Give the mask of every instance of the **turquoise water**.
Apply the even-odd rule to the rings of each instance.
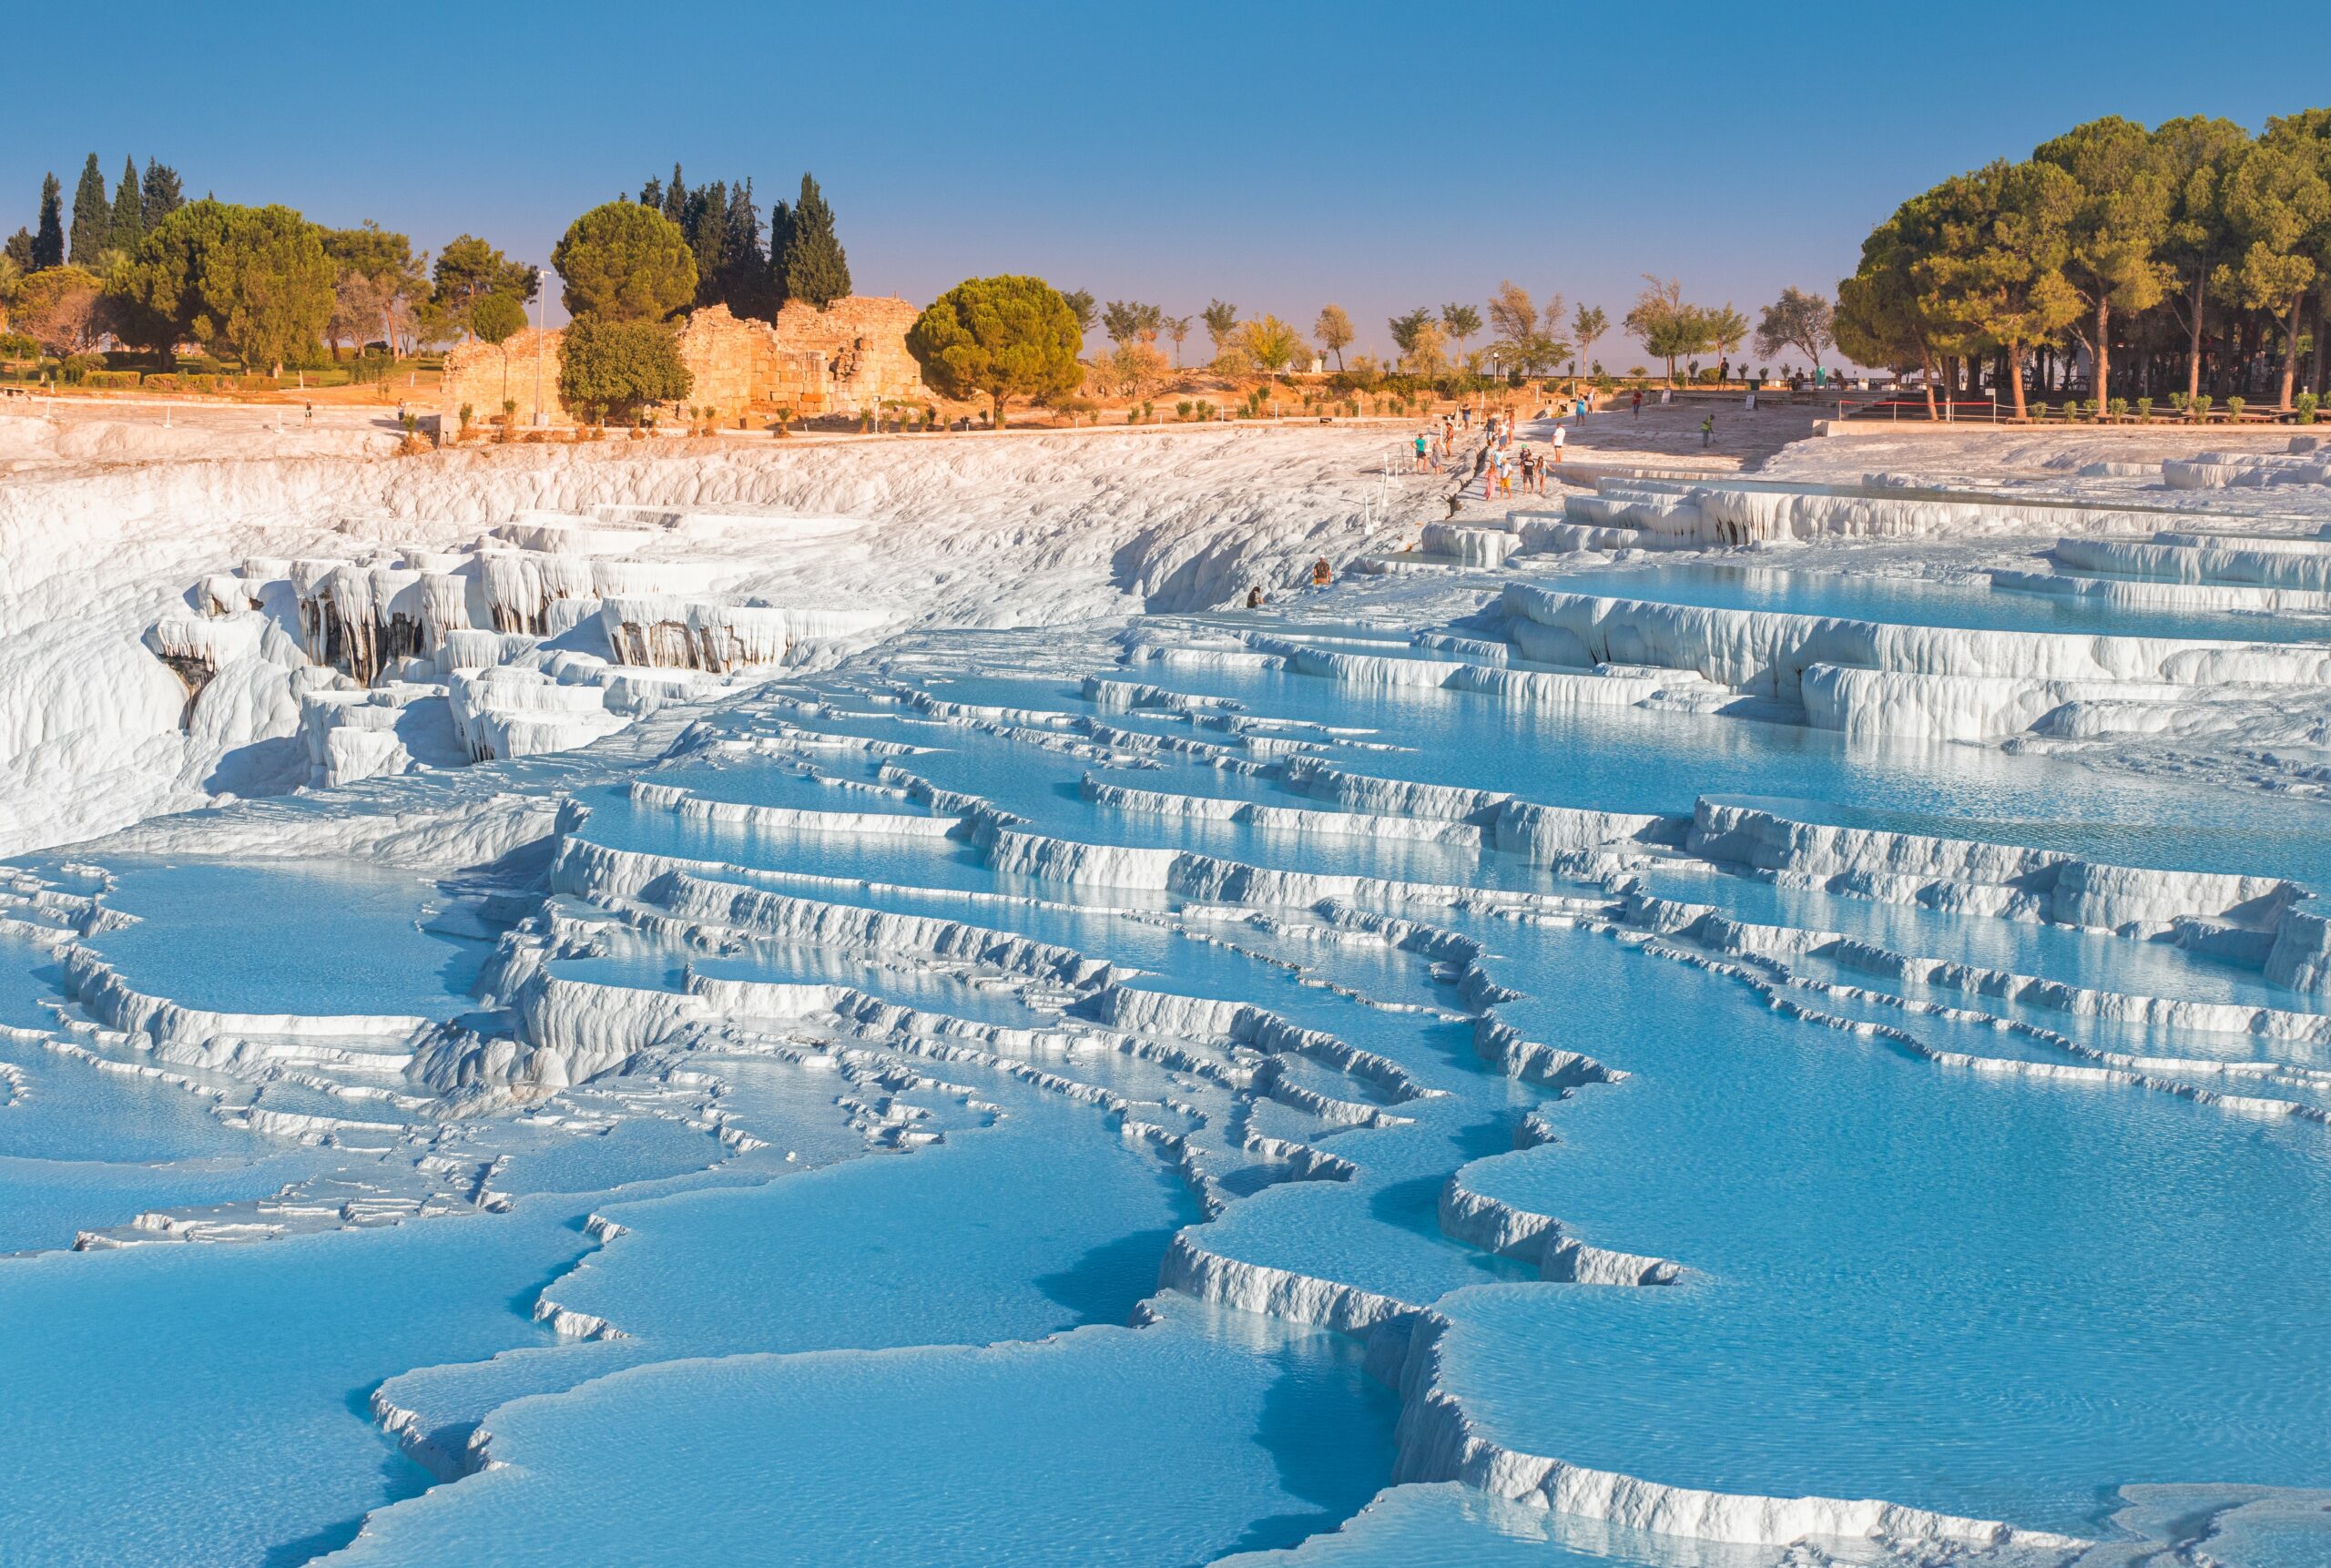
[[[987,803],[947,839],[745,829],[634,805],[624,777],[575,787],[582,842],[683,859],[716,881],[834,907],[819,939],[677,918],[668,878],[624,893],[578,881],[506,934],[464,881],[361,865],[118,860],[105,902],[140,920],[87,940],[139,991],[226,1013],[419,1015],[523,1038],[448,1082],[307,1055],[111,1037],[64,1005],[54,954],[0,941],[0,1561],[272,1564],[756,1561],[1399,1564],[1514,1562],[1767,1568],[1781,1549],[1641,1532],[1489,1495],[1438,1471],[1390,1386],[1406,1349],[1438,1333],[1439,1395],[1503,1448],[1688,1491],[1869,1499],[2085,1538],[2177,1540],[2194,1518],[2223,1519],[2212,1554],[2245,1568],[2310,1560],[2307,1507],[2331,1479],[2331,1127],[2284,1111],[2331,1102],[2331,1044],[2312,1038],[2102,1023],[1786,951],[1748,957],[1634,921],[1624,890],[1716,906],[1743,920],[2143,996],[2324,1012],[2248,962],[2123,936],[1784,886],[1666,852],[1566,876],[1478,843],[1418,843],[1357,812],[1352,833],[1296,833],[1095,804],[1088,785],[1330,811],[1285,781],[1277,737],[1350,773],[1682,817],[1705,797],[1746,797],[1786,817],[2045,847],[2133,865],[2253,872],[2331,887],[2331,807],[1969,746],[1865,748],[1788,725],[1624,708],[1539,712],[1437,688],[1378,694],[1288,672],[1115,664],[1110,647],[1053,635],[976,634],[728,705],[704,732],[752,740],[788,726],[918,751],[684,749],[639,776],[739,804],[918,815],[880,766]],[[420,1184],[433,1196],[366,1229],[73,1254],[73,1236],[155,1211],[228,1216],[401,1201]],[[1528,1235],[1492,1253],[1460,1202],[1557,1222],[1561,1237],[1681,1268],[1673,1286],[1563,1284]],[[998,872],[993,830],[1179,855],[1173,889]],[[480,1012],[474,988],[498,941],[494,973],[591,982],[588,1016]],[[850,1012],[688,1010],[690,981],[847,987]],[[1770,591],[1847,613],[1923,619],[1902,589],[1795,583]],[[1225,701],[1130,712],[1085,701],[1083,672]],[[1027,710],[1002,735],[904,705],[897,682],[942,700]],[[583,1041],[588,1082],[494,1075],[520,1044],[547,1061]],[[235,1120],[252,1105],[390,1125],[361,1135]],[[1939,1568],[1958,1549],[1860,1541],[1843,1558]],[[2093,1077],[2098,1051],[2153,1057],[2143,1082]],[[534,908],[544,884],[496,871],[493,907]],[[1355,645],[1397,643],[1389,628],[1309,629]]]
[[[1841,571],[1803,571],[1706,563],[1566,572],[1541,579],[1546,586],[1562,591],[1722,608],[1759,610],[1970,629],[2227,639],[2280,643],[2331,640],[2331,617],[2276,612],[2252,613],[2115,606],[2051,595],[2015,592],[1984,584],[1946,582]]]

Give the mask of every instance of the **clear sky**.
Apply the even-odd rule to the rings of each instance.
[[[575,213],[682,163],[691,181],[751,177],[764,206],[813,171],[834,207],[858,290],[925,300],[968,274],[1013,270],[1192,314],[1214,296],[1308,325],[1328,299],[1347,305],[1367,349],[1386,347],[1385,317],[1413,305],[1482,300],[1504,278],[1622,314],[1645,270],[1680,278],[1690,299],[1754,311],[1788,283],[1831,291],[1869,227],[1916,189],[2107,111],[2151,123],[2185,112],[2218,113],[2245,123],[2331,99],[2326,5],[2263,0],[2236,8],[2164,3],[1880,5],[1411,5],[1377,3],[952,4],[430,5],[25,5],[8,13],[5,56],[37,68],[40,90],[19,93],[0,141],[0,233],[32,221],[43,172],[72,184],[92,149],[113,181],[127,153],[176,165],[192,195],[286,203],[333,226],[372,217],[433,249],[465,230],[540,262]],[[1617,367],[1639,353],[1613,336],[1596,352]]]

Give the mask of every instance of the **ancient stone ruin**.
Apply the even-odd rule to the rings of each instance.
[[[931,400],[904,341],[918,309],[903,299],[848,296],[822,311],[799,300],[785,303],[775,324],[733,315],[724,304],[692,312],[677,333],[678,352],[694,379],[688,397],[660,412],[668,423],[690,408],[711,408],[719,423],[733,427],[742,419],[758,427],[786,412],[796,418],[860,414],[884,403],[922,403]],[[498,345],[473,342],[458,346],[446,356],[440,406],[447,433],[458,428],[458,410],[467,403],[481,425],[512,402],[517,424],[532,424],[538,409],[557,423],[572,423],[556,392],[561,331],[537,332],[528,328]]]

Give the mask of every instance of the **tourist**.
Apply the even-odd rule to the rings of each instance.
[[[1538,463],[1532,450],[1525,445],[1521,450],[1518,459],[1523,493],[1525,496],[1532,493],[1532,485],[1537,474]]]
[[[313,421],[313,404],[311,399],[304,403],[304,423],[311,427]]]
[[[1324,556],[1316,561],[1312,579],[1314,585],[1322,587],[1331,585],[1332,574],[1328,561]]]
[[[1729,364],[1728,356],[1720,359],[1717,378],[1717,382],[1720,385],[1729,381]]]
[[[1263,607],[1265,603],[1265,596],[1263,588],[1258,585],[1251,587],[1247,599],[1247,608],[1257,609]]]
[[[1562,463],[1568,431],[1559,424],[1553,430],[1552,437],[1552,461],[1556,463]]]
[[[1712,443],[1715,422],[1714,416],[1712,412],[1703,419],[1700,426],[1703,438],[1703,449],[1707,448]]]
[[[1428,468],[1428,439],[1424,433],[1420,433],[1415,437],[1413,443],[1414,458],[1414,472],[1424,473]]]
[[[1577,423],[1583,428],[1589,412],[1590,405],[1588,397],[1583,392],[1577,396],[1575,403],[1575,415]]]
[[[1632,394],[1631,405],[1634,417],[1639,420],[1640,414],[1644,401],[1642,389],[1636,388]]]

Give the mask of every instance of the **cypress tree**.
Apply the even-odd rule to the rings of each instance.
[[[731,190],[728,211],[728,233],[725,249],[725,273],[722,282],[722,297],[738,316],[771,320],[775,312],[768,257],[762,249],[758,212],[749,178]]]
[[[769,219],[767,258],[769,274],[766,296],[769,303],[769,319],[774,321],[784,302],[790,298],[786,277],[787,259],[791,248],[793,227],[791,208],[780,199],[772,208]]]
[[[698,284],[697,302],[699,307],[723,302],[728,229],[727,182],[716,181],[691,193],[682,227],[697,260]]]
[[[804,173],[799,199],[790,214],[783,274],[785,294],[789,298],[804,300],[823,311],[835,300],[848,295],[851,289],[845,254],[836,236],[832,211],[824,200],[812,177]]]
[[[36,235],[33,243],[33,270],[37,270],[62,265],[65,260],[65,237],[62,223],[61,186],[56,176],[51,172],[44,178]]]
[[[134,255],[143,237],[142,199],[137,173],[133,159],[126,159],[124,171],[116,189],[111,210],[110,245],[126,255]]]
[[[112,209],[96,153],[89,153],[76,188],[70,235],[70,258],[76,265],[95,269],[100,254],[111,244]]]
[[[671,181],[663,193],[662,215],[668,220],[685,229],[685,220],[690,196],[684,183],[680,165],[676,162]]]
[[[149,233],[184,203],[179,176],[175,169],[159,164],[150,157],[143,179],[141,191],[143,229]]]

